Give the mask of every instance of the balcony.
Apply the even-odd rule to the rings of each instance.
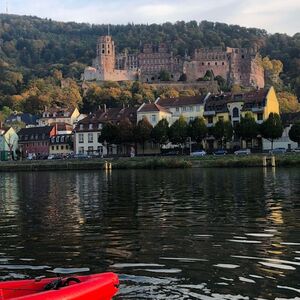
[[[215,116],[216,114],[216,112],[214,111],[204,111],[203,115],[204,117],[207,116]]]
[[[257,113],[263,113],[264,111],[264,107],[253,107],[251,110],[252,112]]]

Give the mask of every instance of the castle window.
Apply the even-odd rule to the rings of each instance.
[[[224,61],[223,63],[222,61],[222,65],[225,65]]]
[[[110,50],[108,50],[108,54],[110,54]]]
[[[233,118],[239,118],[239,110],[236,106],[234,109],[233,107],[232,115],[233,113]]]
[[[104,52],[106,51],[102,50],[102,54],[106,53]]]
[[[245,57],[244,55],[241,56],[243,60]]]
[[[210,66],[210,62],[208,62],[209,67]]]
[[[203,67],[205,65],[203,61],[202,64]]]
[[[217,62],[215,62],[216,67],[217,66]]]

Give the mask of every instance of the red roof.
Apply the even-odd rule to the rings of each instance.
[[[145,103],[141,108],[139,111],[140,112],[147,112],[160,111],[168,113],[172,113],[166,108],[161,106],[161,105],[154,103]]]
[[[160,98],[156,101],[156,105],[157,104],[164,107],[169,107],[184,106],[204,104],[204,102],[205,96],[199,95],[195,96],[189,96],[173,98]]]

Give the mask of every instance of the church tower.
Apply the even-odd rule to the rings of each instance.
[[[115,66],[115,46],[111,36],[107,35],[108,36],[102,36],[98,38],[97,47],[97,53],[98,63],[101,70],[105,78],[105,74],[111,73],[114,72]]]

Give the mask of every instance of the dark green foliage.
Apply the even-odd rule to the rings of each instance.
[[[169,131],[169,137],[171,142],[175,144],[184,144],[188,136],[188,125],[183,116],[180,116],[178,120],[177,120],[170,126]]]
[[[151,133],[153,129],[153,127],[150,123],[146,117],[145,117],[141,120],[140,120],[135,128],[134,133],[136,134],[134,134],[136,141],[137,142],[141,144],[143,148],[143,152],[144,154],[144,149],[145,143],[151,139]]]
[[[293,141],[299,144],[297,145],[300,145],[300,122],[298,122],[293,125],[292,126],[289,132],[289,138]]]
[[[273,141],[281,137],[284,129],[282,124],[281,119],[279,115],[274,113],[270,113],[268,119],[263,122],[260,127],[260,131],[262,135],[262,137],[266,139],[271,141],[271,147],[273,150]]]
[[[166,144],[169,140],[168,134],[169,128],[169,124],[167,120],[165,119],[161,119],[153,129],[151,134],[153,141],[161,145]]]
[[[240,123],[239,122],[235,128],[235,133],[241,138],[247,141],[247,140],[251,140],[257,137],[257,136],[259,132],[258,128],[259,129],[258,125],[255,120],[254,117],[248,114],[245,114],[247,115],[243,118],[242,116]]]
[[[101,143],[113,144],[117,144],[119,135],[119,131],[118,126],[110,122],[107,122],[103,127],[101,131],[101,135],[99,137],[98,142]]]
[[[207,127],[203,118],[200,118],[198,117],[189,123],[188,133],[192,140],[198,142],[196,143],[200,143],[206,136],[208,131]]]
[[[233,135],[233,127],[230,121],[226,121],[218,120],[212,130],[212,133],[216,140],[217,140],[221,142],[221,146],[223,149],[224,142],[226,145],[226,142],[231,140]]]
[[[170,81],[171,77],[170,78],[170,74],[169,72],[165,70],[161,70],[159,74],[160,81]]]
[[[182,73],[178,81],[186,82],[187,80],[187,76],[184,72],[183,75]]]

